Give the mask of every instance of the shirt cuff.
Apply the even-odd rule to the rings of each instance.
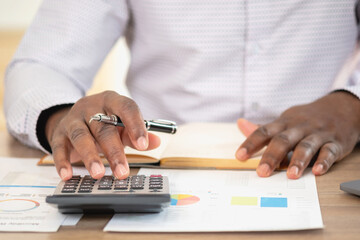
[[[60,110],[71,106],[74,104],[62,104],[64,105],[59,105],[51,107],[41,112],[38,119],[36,129],[37,138],[40,144],[47,152],[52,153],[52,150],[50,145],[47,139],[45,130],[46,128],[46,124],[50,116]]]

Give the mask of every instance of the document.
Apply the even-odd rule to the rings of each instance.
[[[14,231],[37,232],[56,232],[61,225],[71,226],[76,224],[82,216],[81,214],[73,215],[67,215],[59,213],[57,208],[46,203],[45,200],[46,196],[53,193],[60,179],[54,167],[39,167],[35,165],[38,159],[20,158],[0,158],[0,162],[1,166],[0,171],[0,231]],[[80,168],[78,171],[82,171]]]
[[[285,171],[278,171],[268,178],[259,178],[255,171],[195,170],[142,169],[139,173],[144,175],[161,174],[169,177],[171,198],[171,205],[160,213],[148,214],[116,214],[107,225],[103,231],[126,232],[205,232],[248,231],[281,231],[324,228],[317,194],[315,178],[310,171],[306,171],[303,177],[297,180],[287,179]]]
[[[56,232],[66,217],[65,215],[59,213],[56,209],[45,202],[45,197],[53,192],[54,189],[48,188],[8,188],[0,188],[0,231],[14,231],[37,232]]]

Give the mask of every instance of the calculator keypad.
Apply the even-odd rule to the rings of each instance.
[[[125,179],[120,180],[113,177],[114,176],[107,175],[99,180],[93,179],[89,174],[83,177],[79,176],[74,176],[69,180],[64,183],[60,193],[106,193],[110,191],[113,192],[129,192],[138,191],[161,192],[163,189],[163,175],[152,175],[148,177],[141,175],[137,175],[131,176]]]
[[[61,192],[64,193],[75,193],[78,187],[81,177],[79,176],[73,176],[72,178],[65,182],[64,186],[63,187]]]

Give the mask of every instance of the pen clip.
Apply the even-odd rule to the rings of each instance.
[[[160,124],[171,126],[176,126],[176,122],[168,120],[162,119],[155,119],[153,120],[149,120],[149,122]]]

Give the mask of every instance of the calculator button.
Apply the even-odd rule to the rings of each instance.
[[[145,176],[141,175],[135,175],[137,176],[133,176],[132,175],[131,180],[144,180],[145,178]]]
[[[112,186],[112,182],[101,182],[100,181],[99,186]]]
[[[113,176],[107,176],[109,175],[102,177],[100,181],[112,181],[113,180]]]
[[[164,181],[161,179],[150,179],[150,181],[148,182],[153,183],[161,183]]]
[[[99,183],[98,188],[100,190],[108,190],[112,188],[112,183],[108,183],[107,182],[103,183]]]
[[[79,192],[83,192],[81,193],[87,192],[91,192],[92,190],[92,188],[81,188],[77,191]]]
[[[83,180],[91,180],[95,181],[97,180],[93,178],[89,175],[85,175],[83,178]]]
[[[115,180],[115,183],[127,183],[130,181],[128,179],[124,179],[120,180],[119,179]]]
[[[64,187],[72,187],[70,186],[75,187],[76,187],[80,184],[76,183],[66,183],[65,182]]]
[[[162,175],[150,175],[150,178],[162,178]]]
[[[128,189],[128,185],[115,185],[114,188],[116,190],[127,190]]]
[[[131,185],[144,185],[144,181],[133,181],[135,182],[131,182]]]
[[[83,179],[82,182],[96,182],[96,180],[94,179]]]
[[[98,190],[110,190],[113,188],[110,186],[100,186],[99,185]]]
[[[71,179],[81,179],[81,176],[79,175],[73,175]]]
[[[94,183],[92,182],[83,182],[79,185],[94,185]]]
[[[152,184],[154,185],[149,185],[149,189],[162,189],[163,187],[163,185],[161,184]]]
[[[132,183],[131,188],[132,189],[144,189],[144,185],[142,184],[135,184],[133,185]]]
[[[77,190],[74,188],[63,188],[61,192],[64,193],[73,193]]]
[[[77,185],[64,185],[63,188],[73,188],[75,189],[79,186]]]
[[[64,183],[79,183],[80,180],[76,179],[72,179],[74,180],[71,179],[69,180],[68,180]]]
[[[118,186],[129,186],[129,184],[127,183],[116,183],[113,185]]]
[[[82,186],[93,186],[94,184],[90,182],[91,183],[85,182],[84,184],[84,182],[80,184],[80,188]]]
[[[106,180],[102,179],[98,182],[101,183],[111,183],[114,181],[109,179],[109,180],[104,179]]]

